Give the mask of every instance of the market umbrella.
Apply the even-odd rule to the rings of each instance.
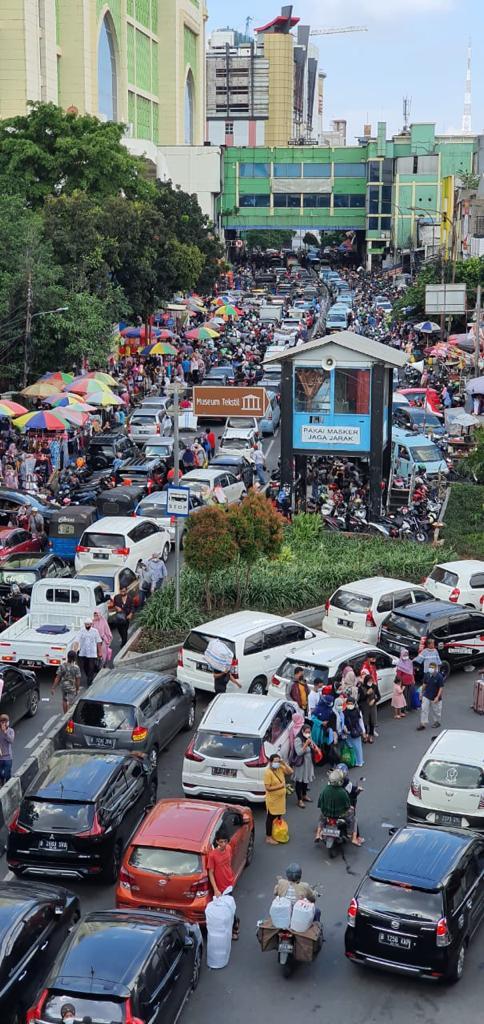
[[[140,326],[134,326],[123,329],[120,333],[123,338],[136,338],[145,340],[146,336],[146,328],[145,324]],[[160,329],[152,326],[149,331],[149,335],[157,338],[160,333]]]
[[[5,399],[6,400],[0,399],[0,416],[11,418],[20,416],[28,413],[28,408],[18,403]]]
[[[81,426],[85,424],[89,418],[89,414],[81,411],[73,407],[59,408],[55,410],[56,415],[67,423],[72,425]]]
[[[473,395],[484,395],[484,376],[482,376],[468,381],[465,387],[466,393]]]
[[[224,330],[226,325],[224,321],[220,318],[212,318],[206,322],[204,326],[217,332]]]
[[[166,342],[157,341],[147,346],[141,350],[141,356],[160,355],[176,355],[177,349],[172,345]]]
[[[111,387],[113,386],[117,386],[118,383],[112,375],[106,372],[97,370],[95,371],[89,371],[85,376],[89,379],[97,380],[96,381]]]
[[[425,321],[415,325],[415,330],[421,333],[429,333],[440,332],[440,326],[430,321]]]
[[[196,328],[186,333],[185,337],[190,340],[204,340],[211,339],[215,338],[219,336],[219,332],[207,327],[203,326],[203,327]]]
[[[194,312],[199,313],[205,312],[206,308],[203,303],[194,299],[191,298],[184,300],[184,303],[188,309]]]
[[[68,407],[72,408],[72,411],[79,412],[88,413],[96,411],[95,407],[83,401],[80,397],[73,395],[64,395],[56,400],[53,408],[62,410]]]
[[[54,394],[58,394],[59,390],[59,386],[58,383],[51,383],[50,379],[48,380],[41,380],[21,390],[21,394],[31,397],[46,398]]]
[[[112,406],[120,406],[124,405],[123,400],[116,395],[109,389],[106,389],[95,392],[89,393],[89,404],[95,406],[109,407]]]
[[[219,296],[212,300],[212,305],[218,307],[223,305],[229,302],[229,297],[226,295],[222,295],[224,296]]]
[[[464,411],[460,411],[454,416],[448,418],[448,412],[453,410],[447,410],[446,419],[452,424],[457,424],[463,427],[472,427],[480,424],[480,418]]]
[[[105,391],[110,391],[107,385],[91,378],[83,377],[67,386],[64,390],[68,392],[72,392],[76,394],[89,395],[93,392]]]
[[[40,379],[42,381],[48,381],[51,383],[58,383],[62,385],[67,384],[73,381],[75,375],[69,372],[55,371],[44,373]]]
[[[217,314],[225,317],[226,316],[238,317],[240,315],[240,311],[234,306],[230,304],[226,304],[217,307]]]
[[[71,405],[76,406],[82,402],[82,397],[72,394],[68,394],[61,392],[56,393],[58,394],[54,394],[45,399],[45,403],[52,407],[66,406]]]
[[[13,420],[13,425],[23,431],[33,429],[55,431],[62,431],[66,429],[66,421],[58,415],[57,412],[46,410],[38,410],[21,416]]]

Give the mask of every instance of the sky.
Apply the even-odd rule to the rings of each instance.
[[[341,27],[349,25],[367,25],[367,33],[312,37],[320,52],[320,70],[326,71],[324,127],[328,129],[333,118],[344,118],[348,121],[347,144],[352,144],[366,122],[371,123],[375,134],[377,121],[387,121],[387,137],[400,130],[403,123],[402,100],[405,95],[411,99],[410,122],[435,122],[439,133],[460,130],[463,110],[468,40],[472,44],[472,128],[474,132],[484,132],[484,0],[343,0],[294,0],[293,14],[312,27]],[[226,0],[206,0],[209,14],[208,31],[227,26],[244,31],[246,16],[254,16],[251,29],[264,24],[278,14],[284,0],[236,0],[235,4],[227,5]]]

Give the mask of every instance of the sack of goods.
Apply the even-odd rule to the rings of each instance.
[[[289,840],[289,832],[287,822],[281,817],[274,818],[272,829],[272,838],[279,843],[287,843]]]
[[[292,909],[292,903],[287,897],[275,897],[271,905],[269,913],[273,926],[279,929],[288,929],[290,925]]]
[[[213,899],[206,908],[207,944],[207,964],[209,968],[218,969],[223,968],[228,964],[230,956],[232,939],[232,932],[235,913],[235,901],[229,893],[225,893],[218,897]]]
[[[216,671],[228,671],[232,665],[233,659],[233,654],[229,647],[221,640],[214,638],[208,644],[204,654],[204,657],[209,666]]]
[[[313,923],[315,910],[315,905],[307,899],[296,900],[293,908],[290,927],[292,931],[300,933],[306,932]]]

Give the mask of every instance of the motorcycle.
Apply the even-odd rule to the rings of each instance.
[[[320,831],[321,840],[331,859],[336,856],[338,846],[343,847],[348,840],[347,823],[344,818],[338,818],[326,817],[323,821]]]
[[[318,955],[322,947],[323,940],[323,928],[320,920],[313,920],[311,927],[304,935],[304,954],[299,946],[298,939],[302,938],[301,933],[295,932],[288,928],[275,928],[270,921],[258,921],[257,936],[262,952],[277,949],[278,962],[282,969],[283,976],[288,979],[292,974],[298,962],[312,962]],[[308,939],[311,940],[311,956],[308,960]]]

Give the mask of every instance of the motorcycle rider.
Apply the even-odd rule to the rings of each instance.
[[[347,830],[351,837],[352,845],[361,846],[363,841],[358,835],[355,813],[355,809],[351,804],[350,796],[345,787],[345,777],[341,769],[334,769],[328,775],[328,782],[321,792],[318,802],[318,807],[321,813],[321,817],[316,831],[315,842],[321,841],[322,835],[322,829],[327,818],[344,819],[347,825]]]
[[[280,897],[284,897],[290,900],[293,905],[297,900],[306,899],[312,903],[316,903],[318,893],[307,883],[302,880],[302,867],[297,863],[293,862],[286,868],[286,879],[278,875],[274,891],[274,896]],[[314,920],[319,921],[321,914],[320,909],[316,907],[315,911]]]

